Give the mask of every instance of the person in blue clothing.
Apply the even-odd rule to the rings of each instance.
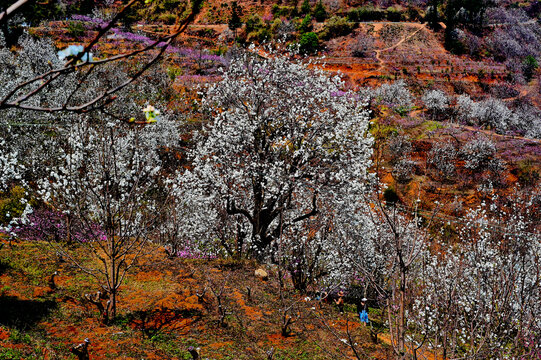
[[[367,300],[366,298],[362,298],[360,303],[357,304],[357,310],[359,314],[360,321],[366,326],[369,322],[368,315],[368,309]]]

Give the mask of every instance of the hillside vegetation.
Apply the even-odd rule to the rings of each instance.
[[[171,0],[20,2],[0,12],[0,359],[535,359],[541,356],[541,97],[541,6],[535,1],[438,0],[396,1],[289,0],[233,1]]]

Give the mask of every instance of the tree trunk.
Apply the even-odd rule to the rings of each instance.
[[[110,268],[111,273],[109,295],[109,315],[111,319],[115,319],[116,315],[117,291],[118,283],[116,268],[118,266],[114,254],[111,259],[111,270]],[[114,241],[112,241],[112,253],[113,255],[115,250],[114,247]]]
[[[111,319],[114,319],[116,317],[117,297],[117,291],[116,289],[112,289],[110,293],[110,295],[109,302],[110,300],[109,307],[109,315]]]
[[[401,281],[399,294],[400,298],[399,308],[398,331],[398,341],[399,359],[403,359],[405,360],[406,356],[405,347],[405,294],[406,283],[405,285],[406,278],[406,274],[405,269],[401,268]]]
[[[71,218],[71,214],[68,214],[66,217],[66,242],[69,244],[71,244],[72,240],[71,229],[72,223]]]

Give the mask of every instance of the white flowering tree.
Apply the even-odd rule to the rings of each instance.
[[[403,109],[404,110],[410,110],[413,106],[413,97],[406,84],[402,79],[393,83],[382,84],[379,88],[375,89],[374,95],[376,102],[397,110]]]
[[[14,106],[0,109],[0,163],[2,167],[1,190],[8,191],[9,187],[22,185],[28,194],[23,200],[28,204],[28,198],[32,192],[29,185],[48,175],[49,169],[57,165],[55,161],[59,158],[58,149],[54,135],[70,124],[85,118],[68,110],[55,112],[30,110]],[[25,104],[36,108],[61,107],[65,104],[77,104],[86,103],[97,97],[104,88],[120,86],[131,78],[118,67],[110,63],[95,67],[91,73],[75,72],[62,75],[61,86],[47,88],[36,92]],[[55,67],[62,66],[62,62],[50,39],[38,39],[25,35],[20,38],[17,52],[13,52],[6,48],[0,38],[0,97],[8,96],[19,82],[26,82]],[[117,101],[100,110],[109,116],[127,122],[132,116],[136,117],[135,122],[151,122],[141,112],[141,108],[146,101],[154,103],[160,100],[157,89],[158,85],[165,88],[169,85],[164,81],[168,77],[150,68],[137,81],[115,94]],[[13,221],[22,214],[11,213]],[[9,233],[12,225],[3,224]],[[136,86],[139,92],[133,91]]]
[[[504,102],[498,99],[488,98],[482,101],[478,102],[473,101],[468,95],[461,95],[457,97],[457,105],[456,109],[460,119],[465,122],[477,125],[489,127],[501,133],[517,126],[520,121],[516,114],[507,107]]]
[[[437,119],[441,118],[449,108],[449,100],[447,96],[443,91],[437,90],[430,90],[423,95],[422,100],[425,105],[433,117]]]
[[[415,312],[423,314],[430,325],[428,332],[433,346],[442,350],[444,358],[455,358],[459,357],[475,359],[496,358],[535,358],[541,351],[538,346],[541,332],[541,301],[541,286],[539,275],[541,252],[539,230],[539,192],[529,193],[517,191],[509,199],[494,198],[469,212],[457,226],[461,245],[439,243],[439,253],[426,264],[425,290],[426,303],[416,303]]]
[[[382,330],[383,321],[388,328],[394,353],[397,359],[405,359],[407,355],[406,345],[411,340],[411,346],[407,346],[410,350],[420,346],[414,341],[416,334],[416,326],[422,326],[423,322],[418,322],[412,311],[415,302],[421,301],[424,295],[421,290],[422,274],[422,265],[426,258],[431,256],[428,250],[427,234],[418,216],[409,216],[394,206],[384,206],[376,196],[366,198],[354,211],[349,213],[341,212],[337,220],[337,229],[328,245],[333,249],[334,259],[328,259],[330,273],[333,277],[333,283],[341,283],[347,285],[354,281],[361,286],[364,297],[368,297],[372,305],[381,309],[381,325],[371,327],[372,338],[377,341],[377,334]],[[349,343],[350,348],[354,348],[357,344]]]
[[[271,246],[287,229],[299,226],[321,213],[322,209],[352,198],[361,192],[368,177],[372,140],[367,133],[368,115],[362,103],[351,93],[342,91],[343,83],[338,77],[330,77],[318,70],[311,70],[301,64],[292,63],[282,57],[262,60],[247,55],[243,55],[231,62],[221,81],[209,88],[204,103],[213,119],[198,139],[199,143],[193,154],[193,170],[185,175],[184,184],[193,188],[194,194],[206,194],[208,200],[203,206],[212,206],[217,212],[226,214],[237,222],[240,228],[249,231],[239,231],[235,241],[249,248],[252,254],[261,259],[270,253]],[[199,210],[194,216],[205,214]]]
[[[167,147],[174,147],[179,138],[175,123],[164,118],[151,125],[132,125],[120,120],[104,117],[100,119],[93,118],[79,119],[72,125],[58,132],[56,142],[59,152],[55,166],[50,168],[49,174],[39,181],[39,192],[43,201],[65,214],[68,219],[83,229],[84,237],[77,242],[86,250],[82,258],[77,256],[81,252],[72,252],[62,248],[59,243],[52,243],[73,263],[80,269],[96,279],[108,300],[104,313],[105,320],[116,315],[118,290],[127,272],[136,262],[148,239],[148,234],[156,225],[159,207],[168,201],[168,192],[163,190],[164,181],[160,180],[162,168],[159,151]],[[100,266],[90,266],[88,260],[90,254]],[[156,110],[150,117],[156,118]]]
[[[72,45],[60,53],[61,61],[50,62],[47,66],[20,76],[13,77],[4,85],[0,95],[0,110],[7,109],[18,109],[26,111],[37,111],[50,113],[70,111],[75,112],[87,112],[107,105],[116,99],[116,94],[136,81],[154,64],[161,58],[167,48],[187,27],[195,18],[199,12],[202,4],[201,0],[181,1],[178,6],[186,10],[184,18],[180,19],[172,32],[159,38],[140,49],[133,49],[108,58],[94,59],[90,51],[101,39],[107,36],[118,21],[125,17],[129,10],[143,0],[130,0],[115,14],[111,20],[100,25],[93,38],[84,45]],[[129,58],[138,58],[140,66],[121,83],[107,85],[99,89],[94,97],[80,102],[74,101],[73,97],[78,93],[80,86],[64,88],[63,85],[70,82],[70,78],[77,73],[91,74],[95,68],[108,64],[118,63]],[[0,26],[6,29],[9,25],[9,19],[20,13],[23,7],[33,1],[27,0],[17,0],[6,9],[0,12]],[[54,92],[61,88],[65,95],[63,99],[55,98],[53,102],[46,101],[41,103],[35,99],[42,97],[48,98],[49,92]],[[7,52],[2,34],[0,42],[0,49]],[[86,82],[86,75],[79,80],[82,85]],[[41,60],[39,56],[33,59],[36,63]]]
[[[452,179],[456,174],[456,169],[455,162],[458,156],[458,152],[455,145],[450,142],[436,142],[427,154],[426,164],[428,168],[434,169],[437,177],[445,180]]]
[[[21,175],[23,168],[18,162],[18,155],[16,150],[14,151],[10,148],[6,140],[9,139],[9,135],[11,132],[9,126],[6,126],[3,130],[2,138],[0,136],[0,191],[6,190],[12,181],[21,179]]]

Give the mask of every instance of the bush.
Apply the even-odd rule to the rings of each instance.
[[[175,24],[177,17],[175,14],[169,13],[159,14],[158,19],[159,21],[165,23],[163,24],[171,25]]]
[[[354,29],[355,25],[354,23],[350,22],[345,18],[334,16],[328,20],[325,25],[324,29],[322,33],[322,38],[326,39],[330,39],[336,37],[348,35]]]
[[[347,16],[348,20],[353,22],[374,21],[382,20],[385,16],[385,12],[379,9],[377,9],[370,5],[364,6],[359,8],[350,10]]]
[[[246,20],[245,25],[245,29],[246,33],[253,33],[251,32],[258,31],[264,25],[262,20],[257,14],[253,14]]]
[[[387,9],[386,14],[387,19],[392,22],[398,22],[402,21],[402,12],[395,8],[391,7]]]
[[[260,43],[270,40],[272,38],[272,34],[268,28],[260,28],[259,30],[251,32],[248,36],[247,39],[248,42],[252,42],[256,41]]]
[[[368,57],[372,51],[374,47],[374,39],[370,36],[366,34],[359,34],[353,43],[350,48],[351,50],[351,55],[355,57]]]
[[[276,4],[274,4],[271,9],[271,11],[272,15],[276,18],[285,17],[290,17],[297,12],[296,8],[291,6],[280,6]]]
[[[85,28],[83,24],[81,22],[77,21],[69,21],[67,25],[67,31],[70,36],[76,39],[81,37],[84,36],[85,32]]]
[[[490,168],[491,163],[495,161],[494,157],[497,151],[496,146],[491,140],[484,138],[476,138],[465,144],[461,151],[461,155],[465,162],[464,167],[474,172],[480,172]]]
[[[519,182],[525,186],[536,186],[540,178],[540,174],[534,167],[531,160],[525,160],[527,161],[522,161],[518,163],[518,167],[515,171]]]
[[[312,22],[312,18],[311,17],[308,13],[304,18],[300,24],[298,29],[301,34],[305,33],[310,32],[313,30]]]
[[[393,167],[391,174],[394,179],[399,183],[408,183],[413,177],[415,169],[415,165],[416,165],[414,161],[406,158],[403,158],[396,163]]]
[[[409,155],[412,151],[412,145],[408,138],[404,136],[395,134],[390,138],[389,143],[388,149],[391,163],[396,163],[402,158]]]
[[[295,27],[294,23],[286,20],[283,21],[277,18],[271,25],[271,31],[277,39],[284,41],[288,41],[294,38]]]
[[[307,32],[309,33],[302,34],[302,35],[299,41],[299,45],[300,45],[299,49],[302,54],[311,54],[315,53],[318,49],[319,47],[319,39],[317,35],[313,32]]]
[[[8,225],[13,219],[20,217],[23,213],[26,207],[25,196],[25,191],[22,187],[18,186],[12,187],[7,195],[7,197],[0,199],[0,224]]]
[[[523,64],[523,74],[525,78],[528,83],[532,78],[534,73],[537,69],[538,67],[538,63],[537,59],[533,56],[529,55],[524,59]]]
[[[314,7],[313,15],[316,20],[316,21],[320,22],[324,21],[327,17],[327,13],[326,9],[321,0],[317,3],[317,4],[315,8]]]
[[[441,143],[436,143],[432,148],[427,154],[427,165],[435,169],[439,177],[446,179],[448,179],[454,176],[456,171],[455,163],[458,153],[452,143],[446,142]]]
[[[388,206],[389,205],[394,204],[398,202],[399,198],[396,192],[392,187],[388,187],[384,192],[383,195],[385,200]]]

